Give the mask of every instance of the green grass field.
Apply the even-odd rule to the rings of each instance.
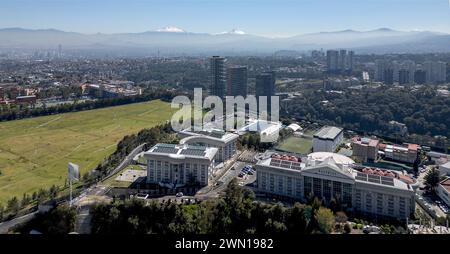
[[[0,204],[5,204],[8,199],[15,196],[21,199],[24,193],[31,194],[41,188],[47,188],[54,184],[59,185],[64,185],[67,173],[67,163],[72,162],[78,164],[82,173],[91,170],[106,157],[114,151],[118,142],[126,135],[136,133],[142,129],[151,127],[169,120],[175,109],[171,109],[169,103],[156,100],[150,102],[140,103],[79,112],[33,118],[0,123],[0,172]]]
[[[292,152],[302,154],[306,154],[310,153],[312,146],[312,140],[307,138],[297,137],[292,136],[290,137],[289,137],[280,144],[277,148],[288,152]]]

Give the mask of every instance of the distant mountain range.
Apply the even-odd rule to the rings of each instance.
[[[369,31],[361,31],[347,30],[332,32],[324,32],[300,35],[284,38],[271,38],[247,34],[239,29],[233,29],[232,31],[215,34],[187,32],[177,27],[167,27],[159,30],[139,33],[93,34],[86,34],[49,29],[40,29],[36,30],[19,28],[8,28],[0,29],[0,49],[44,49],[55,48],[62,44],[64,49],[77,50],[101,50],[138,53],[159,51],[179,54],[200,53],[219,53],[226,52],[230,54],[261,53],[269,54],[279,50],[292,50],[301,51],[324,48],[322,49],[341,48],[352,49],[359,53],[412,53],[435,52],[450,52],[450,34],[425,31],[398,31],[387,28],[382,28]]]

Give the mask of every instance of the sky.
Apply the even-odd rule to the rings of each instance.
[[[423,30],[450,33],[450,0],[1,0],[0,13],[0,28],[15,27],[34,29],[55,29],[74,32],[89,33],[106,33],[141,32],[155,30],[168,26],[175,26],[189,32],[210,33],[218,33],[237,28],[251,34],[273,37],[283,37],[301,34],[351,29],[363,31],[381,28],[389,28],[402,31]]]

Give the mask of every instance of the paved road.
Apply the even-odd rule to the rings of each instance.
[[[30,213],[20,217],[1,223],[0,224],[0,234],[4,234],[8,233],[9,229],[19,224],[27,222],[34,218],[38,212],[36,211],[37,212]]]
[[[129,165],[132,161],[135,156],[141,152],[145,144],[146,143],[144,143],[135,148],[116,168],[109,173],[108,177],[113,175],[117,173]]]

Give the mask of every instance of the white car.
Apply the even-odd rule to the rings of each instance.
[[[184,196],[182,192],[178,192],[177,194],[176,192],[176,197],[183,197]]]

